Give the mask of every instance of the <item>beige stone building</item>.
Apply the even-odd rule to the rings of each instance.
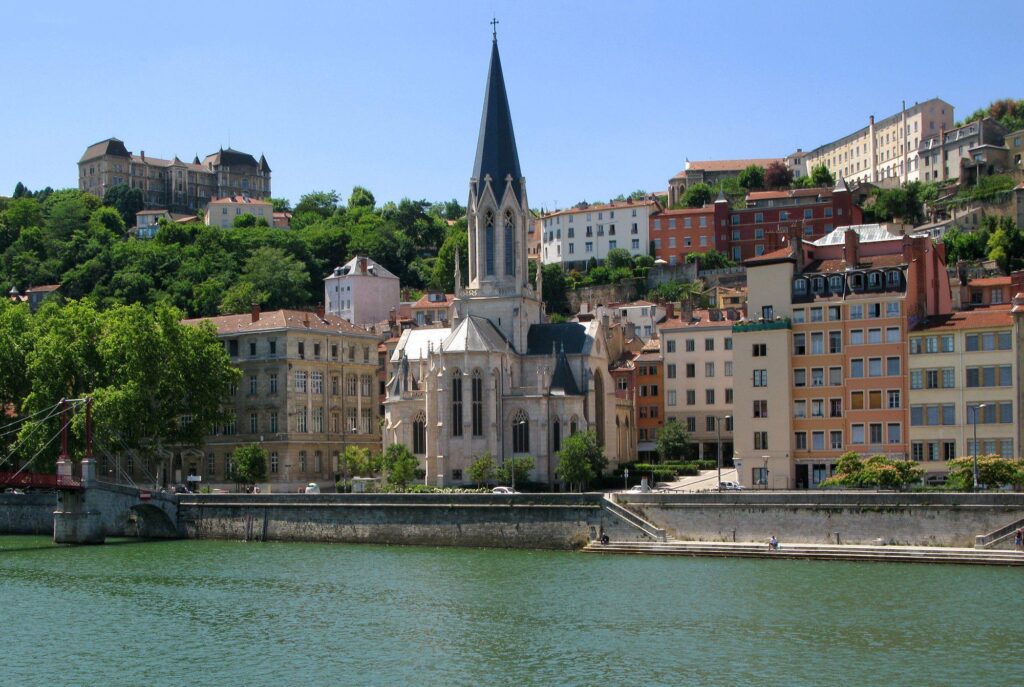
[[[918,103],[876,122],[873,115],[869,117],[868,126],[807,152],[799,151],[794,156],[802,157],[805,175],[822,162],[834,176],[844,178],[849,182],[865,182],[877,184],[894,185],[915,180],[924,180],[924,171],[919,158],[919,147],[924,140],[953,128],[953,106],[937,97],[922,103]],[[788,158],[787,165],[793,166]]]
[[[734,398],[733,325],[741,320],[739,310],[702,310],[680,311],[678,318],[671,312],[658,328],[664,365],[665,403],[665,420],[674,419],[682,423],[695,444],[700,458],[716,458],[719,436],[723,449],[723,459],[732,457]]]
[[[668,198],[667,202],[669,208],[679,203],[687,188],[698,183],[714,185],[726,178],[736,177],[749,166],[754,165],[764,168],[775,162],[785,162],[784,158],[758,158],[750,159],[691,161],[687,160],[685,168],[669,180]]]
[[[223,228],[232,227],[236,217],[251,213],[257,220],[263,219],[268,226],[272,226],[273,220],[272,204],[268,201],[244,195],[237,195],[213,199],[208,203],[204,216],[204,223],[209,226],[217,226]]]
[[[268,481],[263,486],[275,491],[293,491],[312,481],[327,489],[332,489],[337,475],[337,456],[352,444],[378,453],[381,449],[378,383],[378,338],[336,316],[293,310],[262,312],[256,308],[249,314],[187,320],[186,324],[212,323],[242,376],[229,401],[234,417],[197,446],[177,449],[169,457],[168,481],[181,484],[189,475],[200,476],[203,486],[231,485],[231,455],[238,446],[257,443],[269,452]]]
[[[912,331],[909,341],[909,393],[911,458],[921,463],[926,472],[926,481],[941,481],[948,469],[948,460],[963,456],[996,454],[1006,458],[1018,457],[1021,452],[1017,335],[1010,303],[1005,303],[926,319]]]
[[[124,184],[141,190],[146,208],[164,208],[177,212],[196,213],[214,198],[242,195],[258,198],[269,198],[271,194],[271,171],[264,155],[257,161],[252,155],[227,148],[207,156],[201,162],[197,155],[192,162],[184,162],[176,156],[171,159],[147,157],[144,150],[137,155],[129,151],[122,140],[110,138],[89,146],[79,161],[79,189],[102,198],[109,188]]]

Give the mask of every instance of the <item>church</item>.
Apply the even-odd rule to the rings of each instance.
[[[474,460],[489,452],[498,465],[513,457],[528,456],[535,460],[530,481],[558,486],[558,456],[563,440],[576,432],[594,429],[611,466],[634,458],[636,442],[632,404],[625,393],[617,395],[608,367],[621,356],[624,339],[620,326],[610,326],[606,318],[567,323],[548,323],[541,298],[542,276],[539,271],[535,288],[528,280],[526,238],[530,215],[525,180],[521,171],[496,38],[492,47],[479,136],[467,206],[469,271],[466,287],[456,259],[455,293],[448,319],[450,327],[413,329],[403,332],[391,359],[392,377],[387,383],[383,444],[403,443],[418,457],[429,483],[440,486],[468,483],[467,469]]]

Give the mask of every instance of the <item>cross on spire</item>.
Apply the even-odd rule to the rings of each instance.
[[[497,17],[492,17],[492,21],[490,22],[492,26],[492,30],[493,40],[497,41],[496,40],[496,27],[498,23],[501,23],[495,18]]]

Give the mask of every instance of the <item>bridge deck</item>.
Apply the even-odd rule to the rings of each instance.
[[[83,488],[80,479],[53,474],[48,474],[23,471],[19,473],[11,472],[0,472],[0,489],[13,488],[23,489],[27,488],[36,489],[55,489],[69,491],[77,491]]]

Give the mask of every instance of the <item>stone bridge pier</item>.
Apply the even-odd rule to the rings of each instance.
[[[178,524],[176,495],[148,492],[130,486],[101,482],[96,479],[95,459],[87,458],[81,462],[82,472],[81,489],[62,489],[59,493],[57,509],[54,513],[53,536],[55,543],[76,544],[103,544],[107,536],[136,536],[148,538],[178,538],[184,535]],[[71,478],[72,466],[71,460],[60,460],[57,466],[58,475]]]

